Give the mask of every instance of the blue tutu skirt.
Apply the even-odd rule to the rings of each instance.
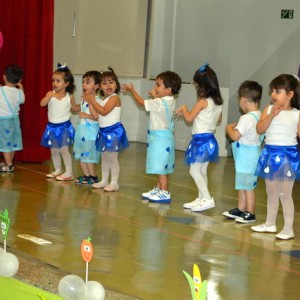
[[[73,154],[75,159],[80,161],[84,163],[98,163],[100,158],[100,152],[96,150],[95,141],[98,133],[99,127],[98,123],[91,123],[87,121],[85,124],[78,124],[76,130],[73,150]]]
[[[148,132],[147,154],[146,167],[146,173],[149,174],[160,174],[158,175],[172,174],[174,171],[175,149],[174,142],[174,136],[172,130],[153,130]]]
[[[100,128],[99,129],[98,134],[96,140],[96,147],[97,151],[104,152],[104,151],[115,152],[119,152],[123,150],[129,146],[125,129],[122,124],[119,122],[111,126]]]
[[[21,131],[19,117],[17,116],[14,116],[10,117],[0,117],[0,151],[3,152],[11,152],[21,150],[23,149]]]
[[[48,123],[42,137],[41,144],[43,146],[50,148],[61,148],[65,146],[69,146],[73,144],[74,142],[75,130],[73,126],[70,121],[70,120],[67,121],[62,123],[56,124],[52,123]]]
[[[295,180],[299,174],[299,155],[297,145],[293,146],[281,146],[265,145],[260,156],[256,170],[256,175],[269,180]]]
[[[219,147],[216,139],[213,133],[205,133],[201,134],[196,134],[192,136],[192,139],[185,153],[185,163],[189,165],[197,162],[198,163],[217,161],[219,157]]]

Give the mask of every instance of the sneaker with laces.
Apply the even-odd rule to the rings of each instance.
[[[194,212],[199,212],[215,207],[215,204],[213,196],[211,199],[203,199],[205,198],[201,199],[200,205],[199,203],[198,205],[191,208],[191,211]]]
[[[149,197],[153,196],[159,192],[160,190],[159,188],[155,187],[153,189],[147,192],[142,193],[141,198],[142,196],[142,199],[148,200],[149,198]]]
[[[149,196],[148,200],[151,202],[160,203],[167,203],[171,202],[171,193],[167,191],[163,190],[159,190],[156,194]]]
[[[186,203],[183,204],[183,208],[190,209],[198,205],[200,205],[201,201],[201,200],[200,198],[196,198],[194,201]]]
[[[240,210],[238,209],[240,208],[234,208],[234,209],[227,211],[223,212],[223,214],[221,214],[225,217],[232,219],[236,219],[237,217],[241,217],[244,212]]]
[[[255,222],[256,220],[255,214],[253,214],[247,211],[246,211],[244,212],[243,212],[241,216],[236,218],[235,221],[239,223],[243,223],[246,224]]]
[[[252,226],[251,229],[252,230],[256,232],[267,233],[275,233],[277,230],[276,225],[271,226],[267,226],[264,224],[260,224],[262,225]]]

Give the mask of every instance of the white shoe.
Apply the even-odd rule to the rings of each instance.
[[[201,199],[199,198],[197,198],[193,201],[188,203],[184,203],[183,206],[183,207],[187,209],[191,209],[196,206],[200,205],[201,201]]]
[[[112,183],[108,185],[104,188],[104,191],[109,192],[117,192],[119,189],[119,184],[115,183],[112,184]]]
[[[201,199],[201,200],[200,204],[191,208],[191,211],[194,212],[199,212],[215,207],[215,204],[213,196],[211,199],[203,199],[205,198]]]
[[[109,184],[108,182],[100,181],[101,182],[94,183],[93,182],[92,187],[98,189],[102,189],[109,185]]]
[[[156,194],[160,191],[160,189],[156,187],[153,188],[153,189],[147,192],[142,193],[142,199],[147,199],[145,200],[150,199],[148,198]]]
[[[282,240],[286,240],[293,239],[295,237],[294,232],[288,232],[283,230],[278,234],[277,233],[276,238]]]
[[[267,226],[264,224],[260,224],[262,225],[252,226],[251,229],[252,230],[256,232],[267,233],[276,233],[277,230],[276,225],[271,226]]]
[[[171,193],[167,191],[163,190],[159,190],[159,192],[154,195],[151,196],[147,199],[151,202],[162,203],[167,203],[171,202]]]

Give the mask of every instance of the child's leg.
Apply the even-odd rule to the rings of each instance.
[[[267,219],[265,223],[265,226],[269,227],[270,226],[274,226],[276,222],[277,215],[279,207],[279,189],[280,183],[279,181],[275,181],[265,180],[266,186],[266,190],[268,198],[267,201]]]
[[[245,190],[238,190],[238,209],[243,212],[246,210],[246,197]]]
[[[72,158],[69,152],[69,150],[67,146],[60,148],[60,153],[63,159],[65,166],[66,170],[64,174],[62,176],[66,177],[68,176],[72,176]]]
[[[244,191],[245,195],[245,210],[251,213],[252,214],[254,214],[255,210],[255,191],[253,190],[246,190]]]
[[[3,152],[3,154],[6,165],[10,166],[13,165],[13,159],[14,155],[13,157],[14,152]]]
[[[204,198],[205,199],[211,199],[210,193],[209,193],[207,185],[207,172],[208,162],[204,162],[206,163],[194,163],[190,165],[190,174],[194,180],[198,188],[198,193],[199,191],[198,198],[200,199]]]
[[[168,191],[168,175],[166,174],[164,175],[158,175],[158,188],[162,190]]]
[[[288,233],[293,233],[294,212],[294,203],[292,197],[292,193],[294,182],[295,181],[291,181],[287,180],[286,181],[282,181],[280,187],[280,200],[281,200],[284,219],[284,226],[283,231],[287,232]]]
[[[87,171],[90,177],[91,176],[96,176],[95,171],[95,164],[93,163],[86,163]]]
[[[90,175],[87,163],[83,162],[80,162],[80,164],[82,171],[85,176],[89,176]]]
[[[109,156],[109,152],[106,151],[101,153],[101,170],[102,174],[101,183],[106,183],[107,185],[109,181],[110,163]]]
[[[118,184],[118,180],[120,171],[120,168],[118,160],[118,152],[110,152],[109,155],[110,159],[111,177],[111,184]]]
[[[51,156],[55,171],[54,169],[55,174],[56,173],[60,173],[62,170],[61,164],[60,149],[58,148],[51,148]]]

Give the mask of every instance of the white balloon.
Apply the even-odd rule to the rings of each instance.
[[[17,257],[14,254],[2,251],[0,251],[0,276],[6,277],[10,277],[14,276],[17,272],[19,268],[19,261]]]
[[[95,281],[88,281],[82,286],[79,292],[80,298],[78,299],[83,300],[104,300],[105,298],[105,291],[102,285],[99,283]]]
[[[62,297],[66,300],[79,300],[79,291],[83,284],[84,286],[84,280],[78,276],[76,275],[71,274],[62,278],[59,283],[58,288],[59,295]]]

